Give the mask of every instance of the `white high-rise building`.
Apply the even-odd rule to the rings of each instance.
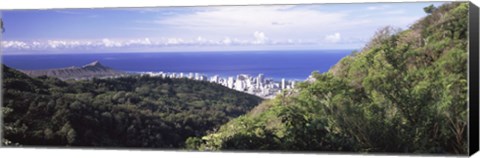
[[[291,89],[295,88],[298,81],[291,80],[287,80],[283,78],[279,81],[272,78],[265,78],[264,74],[258,74],[258,76],[252,76],[245,74],[239,74],[235,76],[231,76],[223,78],[218,75],[208,76],[204,74],[192,72],[186,72],[188,73],[180,72],[175,73],[173,72],[142,72],[141,75],[158,76],[165,78],[188,78],[194,80],[208,81],[214,83],[236,90],[259,96],[265,98],[271,98],[273,97],[283,90]]]
[[[217,75],[215,75],[211,77],[210,82],[219,83],[219,76]]]
[[[203,75],[200,75],[199,80],[203,81],[207,81],[208,80],[207,76]]]
[[[248,78],[245,83],[246,85],[244,86],[248,87],[252,87],[253,86],[252,81],[250,78]]]
[[[259,74],[256,79],[257,88],[258,87],[262,87],[264,84],[264,75],[263,74]]]
[[[233,77],[228,77],[227,83],[227,87],[232,88],[234,87],[234,84],[235,82]]]
[[[194,77],[193,73],[189,73],[188,79],[189,78],[190,79],[194,79]]]
[[[194,79],[196,80],[200,80],[200,74],[199,73],[195,73]]]
[[[237,80],[234,84],[234,88],[239,91],[244,91],[245,87],[245,82],[241,80]]]

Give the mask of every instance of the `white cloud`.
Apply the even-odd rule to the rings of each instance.
[[[176,45],[181,44],[185,41],[183,39],[179,38],[168,38],[165,44],[168,45]]]
[[[174,37],[152,39],[148,38],[134,39],[112,39],[108,38],[85,40],[49,40],[41,41],[43,40],[31,41],[1,41],[1,48],[9,51],[12,50],[74,50],[97,49],[133,48],[158,48],[174,46],[180,46],[184,47],[193,46],[236,46],[281,45],[313,44],[315,42],[304,42],[299,39],[275,40],[271,40],[266,36],[264,32],[256,31],[247,39],[243,39],[227,37],[218,40],[205,38],[201,36],[191,39]]]
[[[338,33],[336,33],[329,35],[325,36],[325,40],[332,43],[336,43],[340,41],[341,40],[341,36],[340,33],[336,32]]]
[[[367,10],[384,10],[392,7],[389,5],[381,5],[379,6],[371,6],[367,7]]]
[[[105,38],[106,39],[102,39],[102,42],[104,46],[108,48],[109,47],[122,47],[123,45],[122,43],[115,41],[113,41],[109,39]]]
[[[237,48],[232,46],[247,46],[252,49],[264,46],[291,45],[319,45],[323,46],[328,45],[334,45],[344,48],[341,44],[363,45],[365,40],[370,38],[376,29],[393,24],[397,27],[405,27],[421,17],[425,13],[410,15],[410,12],[387,5],[378,4],[367,7],[355,8],[361,12],[339,10],[335,11],[329,11],[316,7],[297,7],[289,5],[275,6],[233,6],[211,7],[200,7],[196,9],[172,10],[172,14],[165,14],[159,10],[146,10],[146,13],[160,13],[152,19],[144,19],[132,25],[131,32],[140,32],[133,37],[143,36],[151,38],[130,38],[123,39],[103,38],[100,34],[97,39],[67,40],[8,41],[5,37],[1,47],[10,50],[81,50],[85,49],[96,50],[102,50],[122,48],[153,48],[176,47],[201,46],[215,46]],[[385,14],[389,14],[391,18],[384,18]]]
[[[173,16],[162,16],[153,22],[164,28],[170,29],[167,33],[174,34],[180,34],[186,32],[200,33],[211,38],[221,38],[227,36],[232,37],[247,38],[252,32],[258,32],[260,37],[262,33],[257,31],[262,30],[268,30],[268,34],[276,38],[286,39],[289,38],[298,38],[311,35],[311,37],[315,37],[315,34],[320,35],[323,30],[328,30],[332,31],[330,25],[333,24],[340,27],[345,27],[357,25],[358,23],[353,21],[345,20],[347,13],[341,12],[331,12],[309,9],[294,8],[294,6],[284,5],[280,6],[233,6],[211,7],[207,10]],[[262,43],[262,40],[257,41]]]
[[[135,39],[129,40],[126,42],[125,42],[122,44],[121,45],[129,46],[136,45],[151,45],[153,44],[151,40],[149,38],[145,38],[143,39]]]
[[[7,48],[22,49],[27,49],[31,47],[26,43],[22,41],[2,41],[1,43],[2,47]]]
[[[222,42],[223,43],[226,45],[228,45],[232,44],[232,40],[230,38],[226,37]]]
[[[369,38],[376,29],[389,25],[394,25],[397,27],[407,27],[422,15],[406,15],[407,12],[400,10],[390,10],[393,6],[384,4],[376,4],[369,7],[359,9],[363,12],[347,11],[329,11],[319,8],[303,7],[297,7],[289,5],[275,6],[227,6],[202,8],[205,10],[170,16],[160,16],[153,22],[163,29],[160,36],[182,36],[182,38],[196,38],[199,34],[203,38],[222,40],[226,37],[230,37],[230,40],[220,41],[221,44],[238,45],[243,41],[242,46],[246,43],[260,45],[267,45],[284,43],[293,44],[289,39],[301,39],[304,42],[299,42],[295,40],[295,43],[305,43],[313,41],[317,43],[322,42],[325,44],[337,43],[344,40],[352,38]],[[342,34],[334,35],[326,39],[325,35],[333,32],[342,32]],[[384,14],[389,14],[393,17],[388,18],[384,18]],[[358,17],[363,14],[368,14],[368,17]],[[240,39],[239,41],[233,40],[233,37]],[[250,41],[252,33],[254,40]]]
[[[254,44],[263,44],[267,42],[268,41],[268,37],[266,36],[264,32],[255,31],[254,34],[253,33],[255,39]]]
[[[373,6],[369,6],[371,7],[367,7],[367,10],[379,10],[379,7]]]
[[[385,12],[385,14],[404,14],[407,12],[404,10],[393,10]]]
[[[205,40],[203,37],[199,36],[197,38],[198,43],[199,42],[204,42]]]

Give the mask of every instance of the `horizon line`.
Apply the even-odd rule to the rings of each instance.
[[[26,55],[80,55],[85,54],[83,55],[104,54],[136,54],[134,53],[145,54],[149,53],[153,54],[158,53],[158,54],[163,53],[210,53],[241,52],[249,53],[260,52],[280,52],[301,51],[350,51],[350,53],[354,51],[358,51],[361,49],[354,49],[350,48],[352,49],[290,49],[284,50],[268,49],[246,50],[186,50],[178,51],[174,50],[170,51],[122,51],[114,52],[110,51],[106,52],[71,52],[65,53],[66,52],[37,53],[9,53],[1,52],[2,56]],[[329,52],[325,52],[323,53],[327,53]]]

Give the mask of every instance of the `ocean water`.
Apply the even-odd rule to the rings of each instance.
[[[236,52],[191,52],[181,53],[177,52],[167,53],[117,53],[87,54],[23,55],[2,55],[2,62],[8,66],[18,69],[29,70],[57,68],[73,66],[81,66],[97,60],[106,66],[119,70],[133,72],[157,71],[170,72],[193,72],[202,73],[207,75],[234,76],[238,74],[247,74],[255,76],[262,72],[268,78],[279,79],[283,78],[293,80],[305,80],[313,71],[326,72],[342,58],[350,54],[353,50],[319,50],[317,51],[252,51],[244,52],[240,51]]]

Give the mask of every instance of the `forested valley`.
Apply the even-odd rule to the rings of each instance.
[[[134,76],[111,79],[99,79],[76,81],[62,81],[56,78],[43,76],[36,78],[32,78],[3,64],[3,105],[2,109],[3,121],[2,130],[3,134],[2,143],[8,146],[74,146],[83,147],[122,147],[176,149],[183,148],[185,140],[189,137],[205,135],[207,130],[212,130],[229,120],[245,113],[263,100],[258,97],[229,89],[220,85],[202,81],[143,76]]]

